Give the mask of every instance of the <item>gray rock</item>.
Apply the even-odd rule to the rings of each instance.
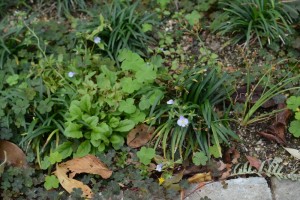
[[[223,182],[215,182],[207,185],[199,190],[193,192],[194,189],[197,188],[197,185],[192,185],[190,189],[185,193],[189,196],[185,199],[192,200],[198,200],[206,196],[212,200],[272,200],[272,194],[270,189],[268,186],[267,182],[264,178],[260,177],[252,177],[250,178],[241,178],[229,180]]]
[[[272,184],[272,187],[274,200],[296,200],[300,199],[300,181],[284,180],[278,180],[278,179],[274,177],[273,179],[273,176],[271,180]]]

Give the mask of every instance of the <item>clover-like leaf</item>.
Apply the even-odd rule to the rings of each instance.
[[[6,82],[7,83],[11,86],[12,86],[18,83],[19,77],[19,75],[17,74],[13,74],[15,75],[11,75],[7,77]]]
[[[127,98],[125,102],[124,100],[120,102],[119,109],[119,111],[124,112],[128,114],[131,114],[135,112],[136,110],[136,106],[134,104],[134,99],[132,98],[128,98],[128,100]]]
[[[191,13],[186,15],[185,18],[191,26],[193,26],[198,23],[200,19],[202,16],[198,11],[195,10]]]
[[[300,128],[300,120],[295,120],[291,122],[290,125],[289,129],[290,133],[292,133],[294,137],[298,137],[296,138],[300,137],[300,130],[299,132]]]
[[[52,102],[50,98],[47,98],[47,99],[40,101],[38,106],[37,109],[41,114],[44,114],[51,111],[52,109],[53,104],[54,106],[54,102]]]
[[[55,151],[56,152],[51,153],[49,157],[49,160],[51,164],[54,164],[62,161],[62,156],[59,152]]]
[[[208,158],[205,154],[204,152],[197,152],[193,155],[192,160],[195,165],[205,165],[208,160]]]
[[[46,176],[45,179],[44,187],[48,190],[52,189],[53,188],[58,188],[59,186],[59,182],[58,178],[54,175],[49,175],[51,176]]]
[[[155,150],[152,148],[141,147],[143,148],[139,149],[141,150],[137,152],[137,157],[139,158],[140,162],[144,164],[145,165],[146,165],[150,164],[152,159],[155,157]]]
[[[295,111],[297,111],[298,107],[299,109],[300,103],[300,96],[296,97],[297,96],[292,96],[288,98],[286,102],[287,103],[287,107],[292,110]]]
[[[221,157],[219,149],[217,145],[216,144],[214,145],[209,147],[209,152],[216,158],[217,158]]]
[[[137,90],[139,90],[141,87],[141,83],[136,80],[132,80],[132,78],[130,77],[125,77],[121,79],[120,82],[122,89],[123,92],[130,94]]]

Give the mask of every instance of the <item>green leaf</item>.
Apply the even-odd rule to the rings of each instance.
[[[81,125],[74,123],[69,122],[64,132],[64,135],[71,138],[82,138],[83,136],[81,129],[82,125]]]
[[[298,138],[299,136],[300,138],[300,130],[299,132],[300,128],[300,120],[295,120],[290,123],[289,132],[293,134],[293,136]]]
[[[92,116],[86,115],[83,117],[83,121],[89,125],[89,128],[93,128],[97,126],[98,124],[99,118],[96,116]]]
[[[134,128],[135,124],[134,121],[127,119],[121,121],[120,122],[117,128],[114,129],[114,131],[121,132],[127,132]]]
[[[119,51],[118,59],[121,63],[122,61],[121,67],[123,71],[131,71],[135,72],[139,70],[143,67],[144,67],[145,63],[143,59],[136,53],[134,53],[131,51],[127,49],[123,49]]]
[[[208,160],[208,158],[205,154],[204,152],[197,152],[193,155],[192,159],[194,164],[197,165],[202,165],[204,166]]]
[[[135,113],[131,114],[129,119],[134,121],[136,125],[137,124],[140,122],[143,122],[145,120],[146,116],[146,114],[138,109],[137,109]]]
[[[201,14],[195,10],[191,13],[186,15],[185,18],[191,26],[193,26],[198,23],[200,19],[202,16],[203,15],[199,15]]]
[[[131,94],[135,91],[140,89],[141,88],[141,84],[136,80],[132,80],[132,78],[130,77],[124,77],[120,80],[121,88],[122,86],[122,91],[126,93]]]
[[[83,142],[79,145],[77,150],[74,156],[77,157],[81,157],[85,156],[90,153],[91,149],[91,144],[89,140],[87,140]]]
[[[49,160],[49,156],[45,156],[43,160],[41,162],[41,169],[45,169],[44,170],[50,167],[51,164]]]
[[[91,139],[94,140],[105,140],[103,141],[107,140],[107,136],[110,136],[112,132],[111,128],[105,123],[103,121],[102,123],[98,125],[99,126],[93,128],[91,134]]]
[[[296,112],[295,115],[295,119],[300,120],[300,111],[298,112]]]
[[[137,71],[135,76],[138,82],[143,83],[152,83],[156,78],[157,77],[156,72],[153,68],[154,67],[152,67],[148,65],[143,65],[145,66],[141,69]]]
[[[100,90],[108,90],[112,88],[112,86],[110,80],[107,76],[108,75],[102,74],[101,74],[97,76],[97,86],[98,86]]]
[[[58,178],[54,175],[48,176],[48,175],[45,177],[45,181],[44,185],[45,189],[49,190],[53,188],[58,188],[59,186],[59,182]]]
[[[155,157],[155,150],[152,148],[141,147],[143,148],[139,149],[141,150],[137,152],[137,157],[139,158],[140,162],[144,164],[145,165],[146,165],[150,164],[152,159]]]
[[[221,156],[217,145],[216,144],[214,145],[209,147],[209,152],[216,158],[220,158]]]
[[[110,117],[109,123],[108,123],[111,128],[115,128],[119,125],[120,121],[119,118],[113,117],[111,119]]]
[[[142,25],[142,28],[143,32],[153,31],[152,30],[152,25],[148,23],[146,23]]]
[[[83,96],[80,102],[80,106],[81,110],[86,112],[89,113],[91,108],[91,98],[89,94],[87,94]]]
[[[22,115],[26,114],[26,111],[29,106],[30,106],[29,101],[24,99],[25,100],[21,99],[17,99],[15,104],[13,105],[12,109],[16,115]]]
[[[128,114],[131,114],[135,112],[136,110],[136,106],[134,104],[134,100],[133,98],[130,98],[126,99],[124,102],[124,100],[120,102],[119,109],[120,112],[124,112]]]
[[[47,99],[40,101],[38,106],[37,109],[41,114],[44,114],[50,112],[52,109],[53,104],[54,106],[54,102],[52,102],[50,98],[47,98]]]
[[[19,75],[15,74],[13,75],[11,75],[7,77],[6,82],[7,83],[11,86],[12,86],[17,84],[19,79]]]
[[[150,108],[151,105],[149,100],[146,96],[142,96],[141,101],[140,99],[139,107],[141,110],[145,110]]]
[[[287,107],[292,110],[295,111],[297,111],[299,109],[300,103],[300,95],[299,97],[293,96],[292,96],[288,98],[286,104],[287,102]]]
[[[62,156],[58,151],[54,151],[56,152],[50,153],[49,160],[51,164],[53,164],[58,163],[62,161]]]
[[[114,149],[117,150],[121,148],[124,144],[124,139],[123,137],[119,135],[113,134],[110,139],[110,143],[111,142]]]
[[[58,146],[55,151],[59,152],[63,160],[64,159],[68,157],[72,154],[73,151],[72,146],[73,143],[69,141],[65,142]]]
[[[72,101],[72,102],[69,109],[70,114],[71,118],[71,120],[77,119],[81,119],[83,113],[82,112],[79,106],[79,101]]]

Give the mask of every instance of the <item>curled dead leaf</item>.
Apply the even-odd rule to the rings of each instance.
[[[188,182],[191,183],[199,183],[203,182],[210,181],[212,180],[212,176],[211,176],[210,172],[206,173],[198,173],[189,178],[188,177]]]
[[[234,146],[232,147],[226,151],[224,155],[224,159],[225,163],[229,163],[236,164],[238,163],[238,159],[240,158],[240,154],[236,149]]]
[[[5,160],[5,156],[4,151],[6,152],[6,162],[14,166],[21,167],[26,167],[27,165],[26,156],[22,150],[15,144],[11,142],[3,140],[0,140],[0,160],[3,161]]]
[[[127,136],[127,145],[133,148],[137,148],[142,146],[144,145],[150,140],[155,129],[154,127],[150,127],[144,124],[140,124],[135,128],[131,130]]]
[[[92,155],[86,155],[86,156],[79,158],[75,158],[59,165],[60,167],[68,169],[71,173],[69,174],[70,178],[73,178],[76,174],[85,173],[100,175],[101,177],[105,179],[109,178],[112,174],[112,171],[108,169],[106,165],[99,160],[96,156]]]
[[[75,158],[64,163],[62,163],[56,166],[56,171],[54,171],[54,173],[57,177],[60,183],[65,190],[70,193],[72,192],[74,188],[78,188],[82,189],[84,198],[91,198],[92,196],[92,192],[90,188],[86,185],[85,185],[81,182],[74,179],[73,179],[76,174],[85,173],[95,174],[99,175],[103,178],[105,179],[109,178],[112,174],[112,171],[108,169],[106,165],[99,160],[96,156],[92,155],[86,155],[86,156],[79,158]]]
[[[60,183],[65,190],[69,193],[71,193],[75,188],[79,188],[82,190],[84,198],[92,198],[92,191],[88,186],[83,184],[83,183],[79,181],[68,177],[67,172],[68,174],[68,169],[61,167],[57,166],[56,169],[56,171],[54,173],[57,177]]]

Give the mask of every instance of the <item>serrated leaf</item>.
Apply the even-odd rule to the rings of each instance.
[[[134,92],[135,91],[140,89],[142,85],[136,80],[131,80],[133,79],[129,77],[125,77],[121,79],[120,82],[122,89],[123,92],[130,94]]]
[[[6,82],[8,84],[11,86],[16,85],[17,84],[19,79],[19,75],[17,74],[13,74],[15,75],[11,75],[7,77]]]
[[[186,15],[185,18],[191,26],[193,26],[198,23],[200,19],[202,16],[198,11],[194,10],[193,12],[192,10],[192,13]]]
[[[59,186],[59,182],[58,178],[54,175],[50,175],[52,176],[47,176],[45,177],[45,181],[44,185],[45,189],[49,190],[53,188],[58,188]]]
[[[77,150],[75,154],[75,157],[81,157],[85,156],[90,153],[91,149],[91,144],[89,140],[87,140],[83,142],[79,145]]]
[[[134,121],[127,119],[121,121],[120,122],[117,128],[114,129],[114,131],[121,132],[127,132],[134,128],[135,124]]]
[[[48,99],[47,99],[40,101],[38,106],[37,109],[41,114],[44,114],[51,111],[52,109],[53,104],[54,106],[54,101],[53,103],[49,97]]]
[[[135,72],[141,69],[145,64],[144,60],[136,53],[134,53],[131,51],[127,49],[123,49],[119,52],[118,59],[121,63],[122,61],[121,67],[123,71],[131,71]]]
[[[137,152],[137,157],[139,158],[140,162],[144,164],[145,165],[146,165],[150,164],[152,159],[155,157],[155,150],[152,148],[141,147],[143,148],[139,149],[141,150]]]
[[[202,165],[204,166],[208,160],[208,158],[205,154],[204,152],[196,152],[193,156],[193,157],[192,159],[194,164],[197,165]]]
[[[216,158],[220,158],[221,157],[219,149],[217,145],[216,144],[214,145],[209,147],[209,152]]]

